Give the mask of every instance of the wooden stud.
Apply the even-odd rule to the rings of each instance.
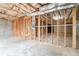
[[[64,47],[66,47],[66,10],[64,10]]]
[[[33,6],[29,3],[26,3],[27,5],[35,10],[37,10],[37,8]]]
[[[34,30],[34,41],[36,38],[36,27]],[[36,26],[36,20],[34,18],[35,24]],[[34,15],[34,17],[35,17],[35,16]]]
[[[60,20],[57,20],[57,46],[58,46],[59,34],[59,25],[58,27],[59,23]]]
[[[0,6],[4,8],[2,9],[11,10],[19,14],[23,14],[20,10],[20,12],[17,10],[16,10],[9,8],[2,6]],[[11,14],[10,16],[12,16]],[[13,6],[14,6],[14,5],[13,4]],[[8,14],[7,13],[7,15],[8,15]]]
[[[18,18],[16,21],[16,30],[17,32],[16,33],[18,37],[18,31],[19,33],[18,26]]]
[[[13,29],[12,27],[13,31],[13,36],[17,36],[16,33],[16,19],[14,19],[12,23],[13,23]]]
[[[42,20],[42,41],[43,39],[43,18]]]
[[[28,19],[30,19],[29,26],[30,24],[29,28],[30,26],[30,39],[34,39],[32,37],[32,27],[31,29],[32,23],[32,17]]]
[[[25,21],[25,40],[26,38],[26,34],[27,36],[26,31],[27,31],[26,26],[27,26],[26,23],[26,18]]]
[[[32,36],[34,40],[35,38],[35,16],[32,16]]]
[[[35,39],[36,32],[35,34],[36,30],[35,32],[35,26],[34,29],[34,41],[36,38]],[[36,22],[34,18],[34,22],[36,25],[35,21]],[[35,19],[35,16],[34,17]]]
[[[76,34],[76,8],[74,8],[76,7],[72,8],[72,20],[73,24],[72,33],[72,48],[76,49],[77,48],[77,44],[76,41],[77,43]]]
[[[28,28],[27,33],[29,40],[30,38],[29,31],[30,33],[29,28],[29,23],[27,19],[27,30]]]
[[[48,29],[47,28],[47,19],[48,21],[47,17],[47,13],[46,16],[46,39],[47,43],[48,41],[47,35],[48,37],[47,33]]]
[[[40,14],[38,17],[38,38],[40,42]]]
[[[52,21],[52,26],[53,24],[52,29],[52,40],[53,38],[52,42],[53,44],[54,38],[54,26],[55,28],[54,23],[54,18]]]
[[[53,35],[53,25],[52,27],[53,23],[52,24],[53,21],[52,16],[54,15],[50,14],[51,16],[51,20],[50,18],[51,22],[51,40],[52,42],[50,43],[53,43],[53,38],[54,40]]]

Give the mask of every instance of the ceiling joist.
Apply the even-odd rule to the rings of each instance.
[[[0,8],[1,8],[7,12],[7,11],[11,11],[16,12],[18,16],[24,14],[20,12],[17,10],[16,10],[9,8],[2,6],[0,6]],[[15,14],[15,16],[16,16],[16,15]]]
[[[35,9],[35,11],[39,10],[33,6],[29,3],[26,3],[28,6],[34,9]]]

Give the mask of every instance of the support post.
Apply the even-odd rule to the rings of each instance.
[[[58,47],[59,35],[59,20],[57,20],[57,45]]]
[[[65,15],[64,20],[64,47],[66,47],[66,8],[64,11],[64,17]]]
[[[43,18],[42,20],[42,41],[43,39]]]
[[[50,14],[51,16],[51,20],[50,18],[51,22],[51,43],[53,43],[53,38],[54,40],[53,35],[53,21],[52,16],[54,15]]]
[[[35,41],[35,23],[36,25],[35,20],[35,16],[32,16],[32,34],[33,32],[32,36]]]
[[[72,30],[72,48],[76,49],[77,48],[77,44],[76,33],[76,8],[74,8],[76,7],[72,8],[72,24],[73,22],[72,27],[73,25]]]
[[[47,24],[48,23],[47,20],[47,13],[46,15],[46,40],[48,43],[47,33],[48,29],[47,28],[48,27]]]
[[[40,14],[38,17],[38,38],[40,42]]]

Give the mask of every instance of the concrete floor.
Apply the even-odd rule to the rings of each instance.
[[[77,55],[75,56],[79,55],[79,50],[78,49],[76,50],[69,48],[65,48],[61,47],[63,48],[58,48],[50,44],[36,41],[34,40],[27,40],[23,38],[0,38],[0,56],[73,56]]]

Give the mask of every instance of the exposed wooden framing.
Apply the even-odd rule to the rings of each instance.
[[[40,42],[40,14],[38,17],[38,38]]]
[[[16,30],[17,32],[16,33],[19,38],[19,30],[17,30],[19,27],[18,18],[16,21]]]
[[[32,18],[33,24],[31,24],[35,26],[36,22],[35,24],[36,19],[35,21],[35,16],[32,16]],[[34,26],[33,33],[34,37],[32,38],[36,39],[35,36],[36,38],[36,33],[35,28]]]
[[[20,9],[24,11],[22,12],[26,12],[29,13],[27,11],[22,8],[17,6],[17,5],[14,6]]]
[[[66,17],[64,17],[64,47],[66,47]],[[64,11],[64,16],[66,16],[66,8]]]
[[[52,26],[52,39],[53,37],[52,43],[53,45],[54,35],[54,18],[52,21],[53,28]]]
[[[38,3],[41,7],[47,5],[51,3],[49,3],[43,4],[39,3]]]
[[[73,24],[72,33],[72,48],[76,49],[77,48],[77,44],[76,33],[76,7],[75,7],[73,8],[72,9],[72,20]]]
[[[10,9],[12,10],[15,6],[13,4],[12,7]]]
[[[27,30],[28,28],[27,33],[29,34],[27,34],[29,39],[31,39],[30,36],[29,31],[30,33],[29,29],[30,31],[29,27],[29,23],[27,19]]]
[[[51,43],[53,43],[53,38],[54,40],[53,35],[53,28],[52,24],[53,26],[53,21],[52,17],[53,17],[52,13],[50,15],[51,17],[50,21],[51,19]]]
[[[35,33],[34,31],[35,35],[34,33],[35,37],[35,41],[36,39],[36,26],[35,29]],[[35,27],[36,25],[36,15],[35,17]]]
[[[3,17],[1,18],[0,19],[8,20],[8,19]]]
[[[59,25],[58,27],[60,19],[58,20],[57,21],[57,46],[60,46],[58,45],[59,35]]]
[[[26,26],[27,26],[26,23],[26,19],[24,19],[24,33],[25,31],[24,35],[26,40],[26,29],[27,31]]]
[[[26,7],[23,3],[18,3],[23,6],[27,9],[27,5]]]
[[[48,10],[46,10],[47,8],[45,7],[50,6],[50,4],[44,7],[43,7],[40,8],[41,11],[38,11],[38,12],[34,12],[28,15],[42,15],[43,14],[49,13],[57,10],[56,9],[58,10],[62,10],[62,9],[70,8],[74,6],[74,4],[71,5],[71,4],[70,5],[65,5],[64,7],[63,4],[61,6],[59,5],[58,8],[55,8],[55,5],[53,4],[51,6],[53,7],[50,9],[49,7]],[[45,8],[45,9],[42,8]],[[43,9],[43,10],[42,9]],[[45,10],[45,11],[44,10]],[[44,11],[44,12],[43,11]]]
[[[28,6],[36,10],[38,9],[36,8],[29,3],[26,3]]]
[[[14,27],[16,27],[16,24],[14,20],[12,22],[12,32],[13,30],[12,36],[15,36],[15,33],[16,31]]]
[[[48,18],[47,20],[47,13],[46,15],[46,40],[48,43],[48,39],[47,35],[48,37],[47,33],[48,35],[47,31],[48,31],[47,27],[49,27],[47,25],[48,21],[47,23]]]
[[[0,18],[1,18],[9,20],[12,20],[17,17],[9,15],[8,14],[4,14],[0,13]],[[9,18],[10,17],[12,18]]]
[[[44,28],[46,28],[46,25],[45,27],[44,20],[46,23],[46,20],[44,19],[47,19],[42,16],[44,15],[41,16],[42,20],[42,25],[43,23],[42,28],[42,41],[45,41],[45,33],[47,32],[44,32]]]
[[[14,29],[13,27],[14,31],[13,35],[16,36],[17,36],[17,31],[16,33],[17,25],[17,19],[16,21],[14,18],[13,23]]]
[[[31,29],[32,22],[32,18],[30,17],[31,18],[27,18],[27,20],[28,26],[27,24],[28,28],[28,36],[31,41],[32,37],[32,27]]]
[[[14,17],[16,17],[8,14],[7,14],[0,13],[0,15],[9,16]]]
[[[26,26],[27,26],[26,23],[26,19],[24,17],[25,23],[24,21],[25,25],[24,23],[25,27],[24,25],[25,31],[25,40],[26,38],[26,29],[27,31]]]
[[[18,14],[24,14],[21,12],[22,13],[18,12],[18,10],[15,10],[11,8],[8,8],[3,6],[1,7],[7,10],[11,10],[17,13]],[[15,5],[14,4],[14,6],[15,6]]]
[[[37,3],[41,6],[44,6],[40,3]]]
[[[32,35],[32,27],[31,29],[32,23],[32,16],[30,19],[30,39],[33,40]]]
[[[42,41],[43,39],[43,18],[42,20]]]
[[[15,7],[17,8],[14,4],[13,7],[10,9],[17,12],[18,13],[23,14],[20,10],[20,12],[17,10],[12,9]]]
[[[31,7],[29,8],[27,7],[28,5],[20,3],[18,3],[26,8],[26,11],[28,9],[32,10],[31,9],[34,11],[35,11],[35,9]]]

